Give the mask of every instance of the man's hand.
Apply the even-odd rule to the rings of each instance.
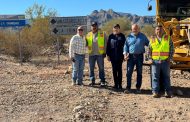
[[[108,56],[107,55],[107,60],[110,61],[110,57]]]
[[[173,61],[172,59],[168,58],[167,60],[169,63]]]
[[[153,64],[153,60],[151,59],[149,59],[148,64]]]
[[[129,57],[129,56],[128,52],[127,54],[124,54],[124,60],[127,61]]]
[[[73,58],[72,56],[71,60],[74,64],[75,61],[74,56]]]
[[[106,54],[103,54],[103,58],[107,57],[106,56]]]

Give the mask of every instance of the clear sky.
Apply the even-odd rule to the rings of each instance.
[[[153,5],[153,9],[150,13],[150,11],[147,11],[147,7],[149,0],[1,0],[0,5],[0,13],[1,15],[10,14],[25,14],[26,9],[31,6],[35,3],[37,3],[40,5],[45,5],[47,9],[48,8],[52,8],[56,10],[57,10],[59,16],[85,16],[91,14],[92,11],[95,10],[105,9],[104,10],[112,9],[117,12],[121,12],[134,14],[143,16],[150,15],[155,15],[155,0],[151,1],[151,5]]]

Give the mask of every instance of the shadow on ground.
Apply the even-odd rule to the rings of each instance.
[[[180,98],[190,98],[190,87],[182,87],[176,86],[172,86],[173,92],[174,95]],[[183,95],[180,95],[180,93],[181,91]]]

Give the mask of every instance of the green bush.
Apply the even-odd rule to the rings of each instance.
[[[141,32],[145,34],[147,37],[151,37],[154,33],[154,29],[152,25],[145,25],[143,26],[142,27]]]
[[[119,24],[120,26],[121,32],[125,34],[128,33],[129,33],[129,32],[131,28],[131,21],[124,17],[120,18],[113,19],[107,22],[103,25],[102,30],[106,32],[107,34],[111,34],[112,33],[113,25],[115,24]]]

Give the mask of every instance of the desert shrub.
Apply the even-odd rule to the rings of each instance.
[[[20,41],[19,38],[19,32],[20,31],[11,29],[3,30],[1,28],[0,35],[0,47],[2,50],[6,50],[3,53],[14,56],[17,58],[21,57],[20,56],[19,50],[23,51],[22,52],[22,60],[25,61],[29,61],[32,56],[36,56],[41,54],[42,50],[45,48],[47,48],[52,45],[53,41],[54,39],[55,41],[55,36],[51,35],[50,25],[49,21],[49,17],[56,16],[57,14],[56,10],[52,9],[45,9],[47,8],[43,5],[40,5],[36,3],[35,4],[28,8],[25,13],[27,18],[30,22],[29,23],[30,25],[23,28],[20,32]],[[19,49],[19,45],[20,43],[20,47]]]
[[[148,37],[149,37],[154,34],[154,29],[152,25],[145,25],[143,26],[142,27],[141,32],[142,32]]]
[[[114,24],[119,24],[120,26],[121,32],[126,33],[128,33],[129,29],[130,31],[131,25],[131,21],[124,17],[120,18],[113,19],[107,22],[103,25],[102,30],[106,31],[107,34],[111,34],[112,33],[112,29]]]

